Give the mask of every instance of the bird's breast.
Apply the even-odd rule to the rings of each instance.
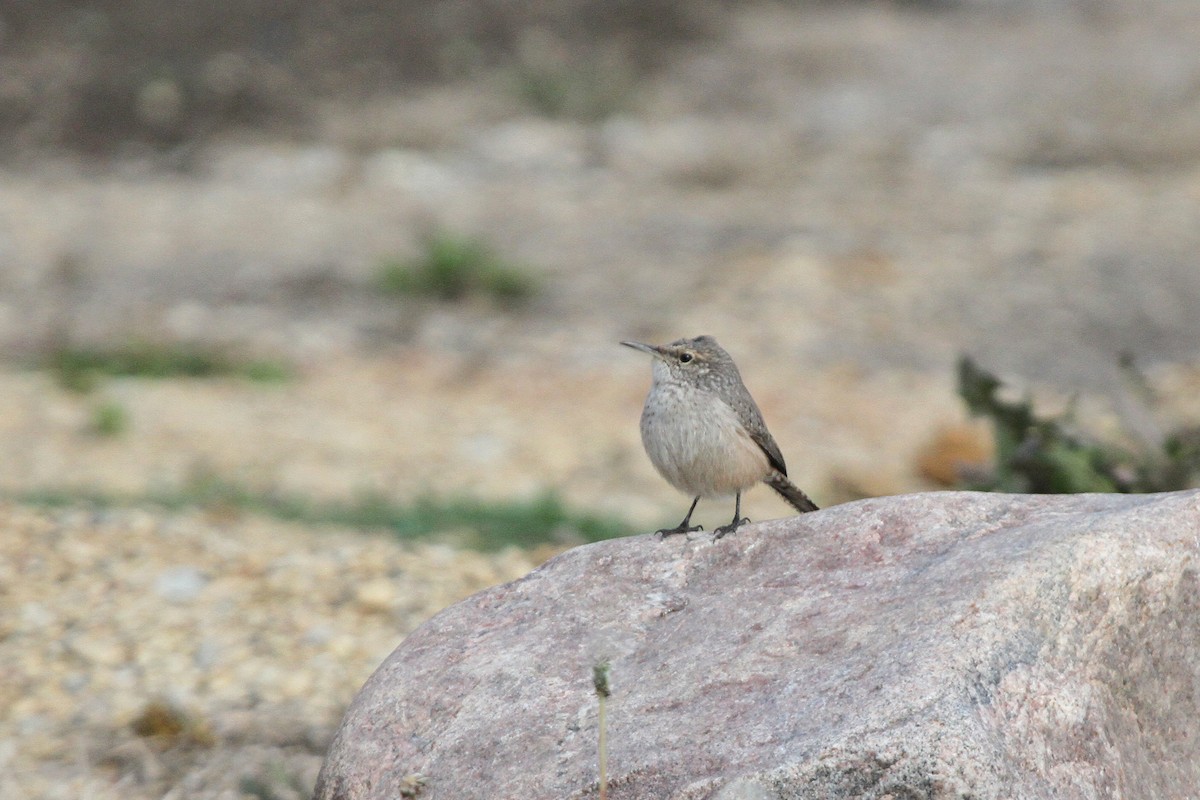
[[[728,494],[746,489],[763,479],[770,471],[768,459],[760,446],[751,437],[733,408],[714,394],[688,386],[668,383],[654,386],[647,398],[641,420],[642,440],[651,462],[669,483],[687,494],[705,496]]]

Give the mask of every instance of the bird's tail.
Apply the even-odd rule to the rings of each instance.
[[[817,505],[800,489],[784,475],[777,471],[773,471],[764,481],[768,485],[799,512],[804,513],[819,510]]]

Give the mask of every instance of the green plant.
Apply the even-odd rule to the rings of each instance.
[[[1001,381],[965,356],[958,363],[958,391],[972,415],[991,418],[996,446],[996,464],[991,472],[966,481],[969,487],[983,490],[1043,493],[1115,492],[1133,493],[1167,491],[1191,487],[1200,479],[1200,430],[1185,428],[1168,433],[1157,446],[1134,451],[1095,440],[1075,430],[1069,414],[1062,417],[1039,417],[1034,411],[1031,400],[1009,401],[999,397]]]
[[[409,261],[392,260],[384,263],[379,270],[378,283],[381,289],[392,294],[421,295],[448,301],[458,301],[473,295],[487,297],[507,306],[515,306],[530,300],[537,293],[537,284],[529,273],[503,260],[487,245],[475,238],[440,233],[426,239],[424,252],[419,258]]]
[[[587,121],[598,121],[608,118],[627,105],[631,88],[624,75],[616,76],[592,64],[553,67],[520,65],[513,69],[512,80],[515,94],[538,114],[552,118],[569,118]]]
[[[281,363],[269,361],[238,361],[218,351],[188,345],[133,342],[116,348],[60,347],[48,356],[45,365],[53,371],[61,385],[73,391],[89,392],[105,377],[135,377],[150,378],[240,376],[258,382],[279,382],[290,378],[290,370]]]
[[[237,365],[236,373],[250,381],[257,383],[284,383],[292,379],[293,375],[292,369],[287,365],[279,361],[269,360],[253,360]]]
[[[599,782],[599,800],[606,800],[607,796],[607,721],[606,717],[607,701],[611,693],[611,689],[609,680],[610,664],[607,660],[593,665],[593,683],[598,703],[598,760]]]
[[[101,507],[126,506],[149,504],[173,510],[197,507],[258,514],[306,524],[333,524],[363,529],[387,529],[400,539],[418,539],[453,533],[464,544],[483,550],[497,550],[506,546],[531,547],[540,545],[595,541],[633,534],[636,530],[619,519],[568,510],[553,493],[532,500],[491,502],[470,498],[421,498],[411,503],[399,503],[370,492],[350,501],[316,501],[294,494],[258,491],[208,474],[200,474],[182,487],[155,491],[136,497],[125,497],[85,490],[47,489],[19,494],[15,499],[31,504],[58,507],[84,503]]]
[[[109,400],[96,405],[92,410],[90,429],[95,435],[103,437],[114,437],[124,432],[128,426],[128,415],[124,407],[114,401]]]
[[[537,113],[547,117],[570,118],[592,122],[610,117],[628,104],[636,79],[627,50],[614,43],[594,42],[588,45],[570,44],[546,30],[535,28],[526,31],[519,37],[510,76],[514,93]]]

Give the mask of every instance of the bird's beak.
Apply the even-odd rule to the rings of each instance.
[[[661,347],[644,343],[632,341],[621,341],[620,344],[647,353],[656,358],[665,358]]]

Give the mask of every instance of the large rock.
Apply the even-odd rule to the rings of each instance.
[[[614,691],[609,706],[609,798],[1179,798],[1200,796],[1200,604],[1196,562],[1200,532],[1200,491],[1161,495],[1016,496],[944,493],[866,500],[799,517],[753,525],[715,543],[706,535],[657,541],[648,536],[604,542],[566,552],[519,581],[489,590],[446,610],[409,636],[372,677],[354,701],[330,749],[315,794],[321,800],[436,798],[589,798],[597,796],[597,704],[592,685],[592,665],[610,658]]]

